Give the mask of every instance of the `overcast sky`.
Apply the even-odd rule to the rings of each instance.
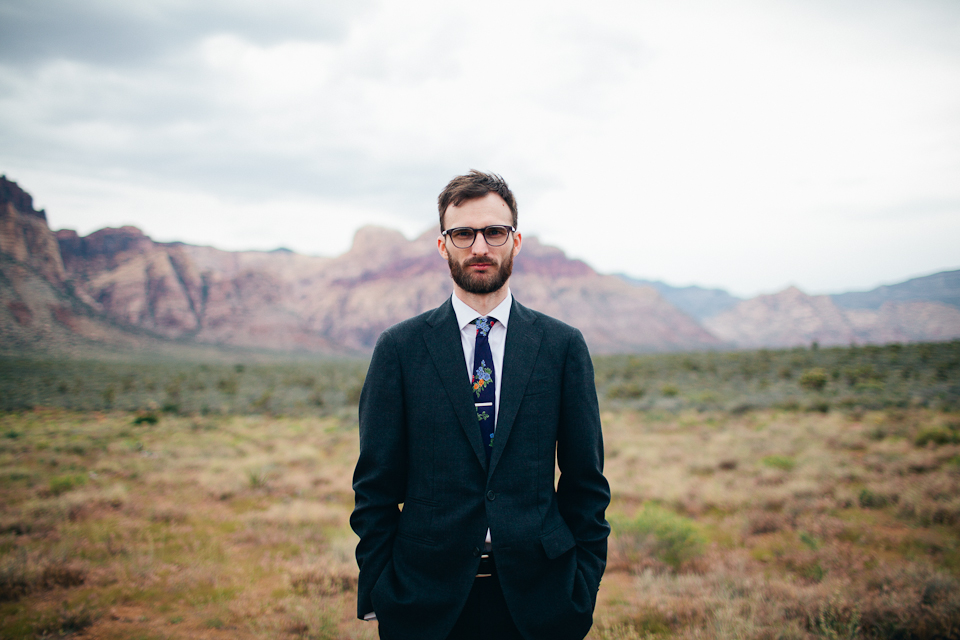
[[[396,228],[413,238],[436,221],[435,197],[450,177],[472,168],[501,172],[519,198],[520,228],[605,272],[727,289],[740,295],[774,292],[792,284],[811,294],[863,289],[960,266],[960,3],[955,0],[622,0],[457,3],[433,0],[324,2],[217,0],[47,0],[0,0],[0,170],[32,194],[55,228],[74,228],[84,235],[105,226],[134,224],[159,241],[179,240],[231,249],[287,247],[306,254],[335,255],[349,248],[355,229],[369,223]]]

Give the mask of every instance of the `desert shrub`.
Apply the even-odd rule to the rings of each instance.
[[[239,383],[239,379],[235,376],[227,376],[229,377],[222,378],[218,380],[217,387],[220,391],[226,395],[233,396],[237,394]]]
[[[880,509],[885,507],[895,501],[892,497],[882,493],[872,491],[867,488],[863,488],[858,497],[858,503],[862,508],[869,509]]]
[[[694,520],[679,515],[656,504],[647,503],[633,519],[613,523],[613,534],[618,551],[629,564],[636,565],[640,564],[644,557],[651,557],[678,571],[683,564],[701,555],[705,541]]]
[[[76,567],[63,564],[51,564],[44,568],[37,581],[37,586],[42,589],[51,589],[59,587],[72,587],[79,586],[85,583],[86,579],[86,573],[81,569]]]
[[[354,573],[349,574],[322,569],[311,569],[301,571],[290,578],[291,589],[297,594],[302,596],[319,595],[333,596],[349,592],[357,587],[357,577]]]
[[[800,402],[795,398],[790,397],[779,401],[774,403],[774,407],[785,411],[796,411],[800,409]]]
[[[34,592],[51,590],[60,587],[68,588],[82,585],[86,580],[86,572],[79,568],[59,562],[39,562],[34,559],[29,559],[24,552],[5,559],[0,566],[0,603],[17,600]]]
[[[148,412],[144,412],[140,414],[133,420],[133,424],[136,425],[147,424],[154,425],[159,422],[159,418],[158,414],[154,411],[150,411]]]
[[[26,559],[25,558],[11,558],[4,562],[0,567],[0,603],[16,600],[25,595],[30,591],[31,584],[26,571]]]
[[[770,533],[774,533],[790,527],[789,518],[781,513],[769,512],[759,512],[750,516],[747,521],[746,530],[750,535],[760,535]]]
[[[676,397],[679,393],[679,389],[676,385],[672,384],[665,384],[661,386],[661,394],[666,397]]]
[[[925,638],[951,640],[960,640],[960,582],[953,576],[924,565],[906,565],[908,566],[880,567],[869,577],[868,586],[869,590],[861,600],[860,610],[861,614],[860,623],[863,635],[868,638]]]
[[[346,395],[346,399],[349,404],[354,405],[358,405],[363,386],[363,382],[362,380],[357,383],[351,385],[347,388]]]
[[[597,627],[600,640],[639,640],[654,637],[662,637],[669,636],[673,631],[673,626],[667,616],[655,609],[643,609],[630,616],[622,618],[612,623],[601,622]]]
[[[65,601],[60,607],[44,616],[34,624],[32,630],[34,638],[68,637],[93,625],[100,613],[86,603],[71,607]]]
[[[74,474],[72,475],[64,475],[51,478],[49,482],[49,493],[55,496],[58,496],[85,484],[86,478],[81,475]]]
[[[630,381],[616,384],[610,386],[606,393],[607,398],[612,399],[640,399],[645,393],[645,389],[636,382]]]
[[[782,455],[769,455],[761,459],[762,464],[768,467],[785,471],[792,471],[796,465],[794,458]]]
[[[828,413],[830,410],[830,402],[823,400],[819,400],[808,403],[805,408],[806,410],[811,412]]]
[[[801,374],[798,380],[800,387],[812,391],[822,391],[826,385],[828,380],[828,375],[825,369],[817,367],[818,368],[808,369]]]
[[[267,487],[268,478],[268,474],[266,470],[262,469],[252,469],[247,471],[248,486],[252,489],[261,489]]]
[[[937,445],[954,444],[960,442],[960,432],[941,425],[931,425],[920,429],[914,439],[915,446],[922,447],[931,443]]]
[[[839,594],[835,593],[825,602],[820,605],[816,614],[810,617],[808,624],[809,630],[819,637],[827,638],[831,640],[854,640],[860,637],[861,623],[861,615],[858,607],[842,599]]]

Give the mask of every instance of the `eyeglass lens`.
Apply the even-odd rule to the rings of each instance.
[[[510,227],[504,226],[490,226],[480,230],[483,233],[486,243],[491,246],[501,246],[507,241],[510,231]],[[475,240],[477,230],[470,228],[458,228],[450,231],[449,233],[454,245],[458,248],[468,248],[472,246]]]

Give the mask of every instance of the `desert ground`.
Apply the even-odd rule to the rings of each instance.
[[[606,472],[612,488],[610,554],[591,639],[688,638],[960,638],[960,343],[909,346],[597,358],[596,367],[605,438]],[[375,624],[355,620],[356,539],[347,522],[354,502],[350,479],[358,448],[356,400],[366,364],[353,362],[279,364],[62,362],[8,358],[0,360],[0,385],[6,406],[0,416],[0,638],[377,638]]]

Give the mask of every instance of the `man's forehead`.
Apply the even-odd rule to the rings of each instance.
[[[512,221],[512,214],[508,205],[499,194],[491,192],[482,197],[467,200],[455,206],[451,205],[446,209],[445,220],[448,226],[455,226],[450,220],[459,219],[463,220],[475,218],[495,218],[493,224],[500,223],[510,225]]]

